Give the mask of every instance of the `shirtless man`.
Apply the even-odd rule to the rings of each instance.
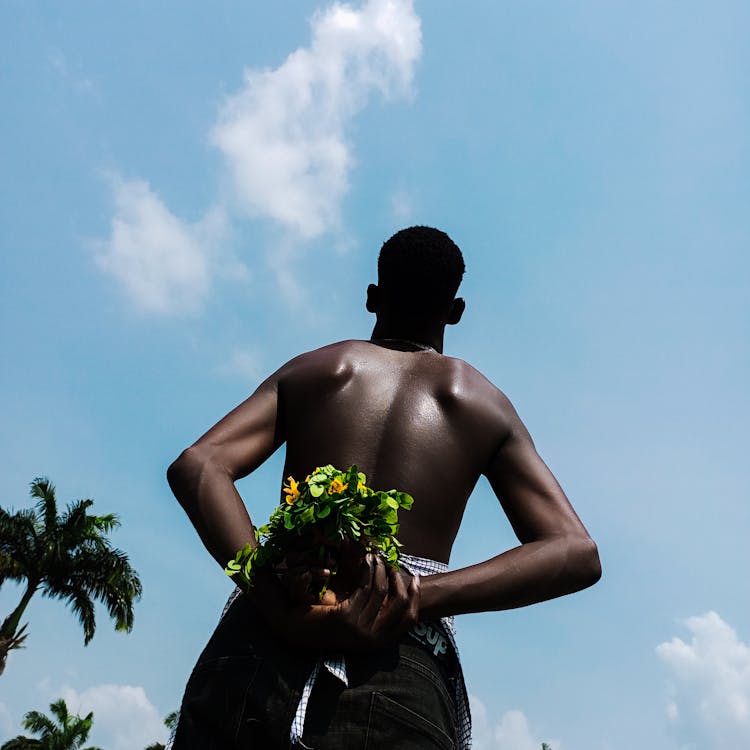
[[[246,542],[254,543],[253,525],[233,482],[257,469],[281,444],[286,444],[285,476],[305,477],[315,466],[330,464],[343,469],[355,463],[375,489],[397,488],[414,496],[413,510],[401,514],[399,538],[407,555],[447,563],[471,491],[482,474],[488,479],[521,544],[468,568],[415,577],[388,568],[379,557],[369,556],[361,570],[359,587],[345,600],[326,605],[301,603],[299,585],[321,571],[300,574],[290,593],[273,575],[258,578],[255,589],[237,597],[214,634],[189,681],[174,749],[288,748],[290,728],[306,680],[320,653],[346,652],[349,688],[324,673],[313,688],[300,748],[420,748],[468,746],[457,725],[455,695],[449,688],[456,675],[406,631],[451,615],[519,607],[577,591],[595,583],[602,575],[596,547],[554,477],[536,451],[531,438],[507,397],[469,364],[442,354],[445,326],[458,323],[466,303],[455,296],[464,271],[462,254],[446,234],[424,226],[401,230],[383,245],[378,262],[378,284],[367,289],[367,309],[377,317],[370,341],[348,340],[297,356],[269,377],[252,395],[179,456],[167,473],[170,484],[207,548],[222,568]]]

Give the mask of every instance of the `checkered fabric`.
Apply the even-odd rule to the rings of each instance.
[[[458,666],[458,672],[454,695],[457,717],[457,728],[458,750],[470,750],[472,743],[472,730],[470,708],[457,645],[454,616],[441,618],[440,625],[444,628],[446,636],[455,654]],[[424,576],[446,572],[448,568],[447,564],[429,559],[403,554],[400,559],[405,568],[414,575]]]

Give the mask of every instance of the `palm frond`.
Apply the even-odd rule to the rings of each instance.
[[[35,509],[26,509],[12,513],[0,508],[0,559],[8,558],[14,562],[0,562],[0,576],[15,577],[11,570],[20,572],[22,576],[26,575],[25,570],[32,574],[35,567],[34,561],[38,557],[37,518]]]
[[[167,715],[164,719],[164,723],[167,729],[171,732],[175,732],[180,716],[180,710],[175,710],[167,714]]]
[[[96,622],[94,605],[89,595],[81,590],[76,590],[67,597],[71,608],[78,618],[81,625],[84,631],[84,642],[87,646],[95,634]]]
[[[70,582],[86,591],[89,595],[106,606],[110,617],[115,620],[117,630],[131,631],[133,623],[133,603],[142,596],[142,585],[136,572],[130,564],[127,555],[120,550],[111,548],[103,553],[81,553],[75,556],[75,572]]]
[[[50,718],[43,713],[38,711],[29,711],[24,717],[22,724],[23,728],[29,731],[40,735],[43,739],[52,735],[56,732],[56,725]]]
[[[5,580],[20,581],[26,579],[25,570],[25,566],[19,561],[14,559],[9,555],[0,552],[0,585],[1,587]]]
[[[65,727],[70,720],[70,712],[64,699],[61,698],[50,704],[50,710],[58,720],[60,726]]]
[[[91,712],[84,717],[76,716],[70,717],[68,722],[65,727],[64,736],[64,746],[71,748],[79,748],[86,740],[90,732],[93,721],[94,712]]]
[[[45,530],[50,530],[55,528],[57,524],[57,509],[55,488],[49,479],[42,477],[37,477],[31,484],[30,495],[38,501],[36,506],[44,522],[44,526]]]
[[[46,598],[60,599],[66,602],[72,611],[77,617],[84,631],[84,642],[87,646],[95,634],[96,623],[94,603],[86,586],[77,585],[75,581],[69,580],[53,587],[46,581],[42,593]]]
[[[118,516],[115,514],[108,514],[95,517],[94,524],[99,531],[103,533],[107,533],[120,527],[121,523]]]
[[[6,654],[12,650],[26,648],[24,644],[28,636],[26,632],[29,623],[25,623],[11,636],[7,638],[0,637],[0,652],[4,651]]]
[[[44,750],[43,744],[40,740],[19,735],[0,746],[0,750]]]

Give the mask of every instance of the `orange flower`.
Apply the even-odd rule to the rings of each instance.
[[[300,495],[298,487],[298,483],[291,475],[287,479],[288,487],[285,483],[283,487],[283,492],[286,496],[285,500],[287,504],[291,505]]]
[[[334,478],[331,482],[328,492],[331,494],[338,494],[342,493],[346,489],[348,485],[343,483],[339,478]]]

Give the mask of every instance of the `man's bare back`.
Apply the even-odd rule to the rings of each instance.
[[[354,463],[367,475],[369,484],[378,489],[398,488],[411,494],[416,500],[411,512],[402,514],[400,535],[406,553],[447,562],[469,495],[509,432],[513,412],[504,396],[470,365],[430,349],[421,350],[399,342],[342,341],[295,358],[277,374],[279,428],[285,437],[287,449],[284,475],[305,476],[313,467],[329,463],[344,467]]]

